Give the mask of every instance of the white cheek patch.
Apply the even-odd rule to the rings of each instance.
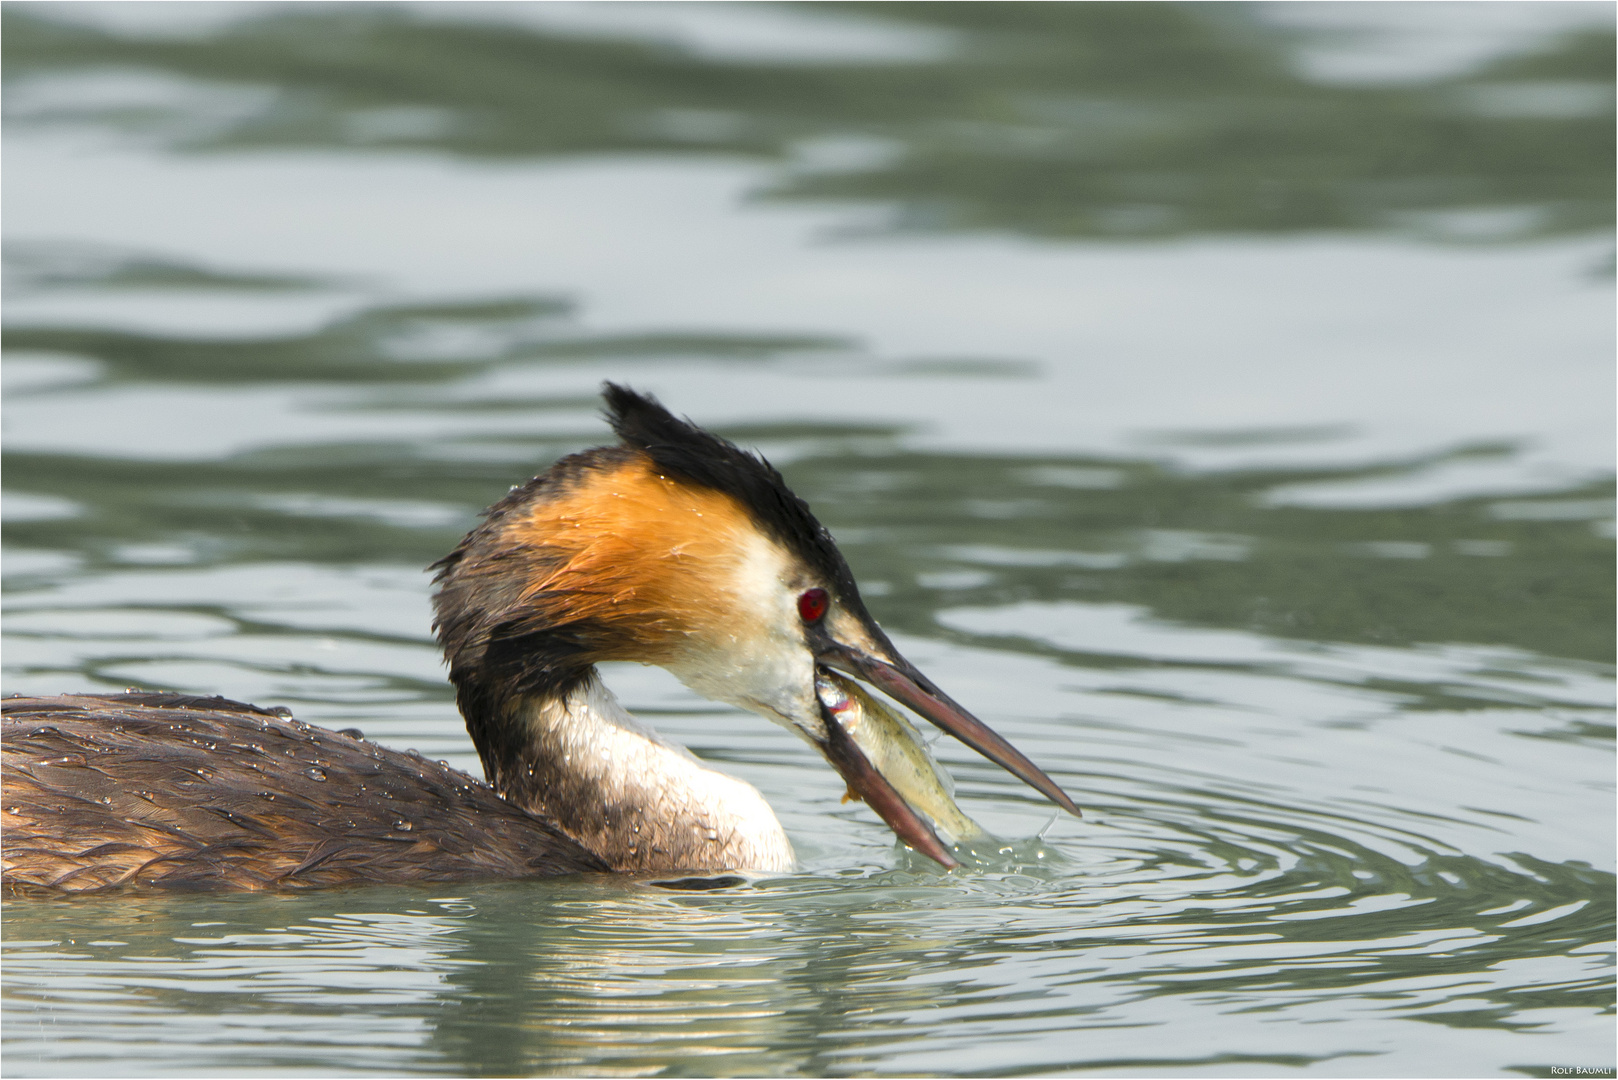
[[[751,531],[743,537],[741,554],[722,593],[726,615],[714,632],[705,635],[667,668],[689,688],[705,697],[752,711],[806,735],[820,733],[821,722],[813,688],[813,658],[806,645],[796,607],[796,594],[788,584],[793,575],[793,562],[776,544]]]

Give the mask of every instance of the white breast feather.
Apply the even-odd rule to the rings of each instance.
[[[530,712],[529,723],[546,728],[561,745],[567,771],[586,779],[605,803],[641,805],[649,818],[700,831],[725,852],[728,869],[786,873],[796,866],[791,845],[770,806],[752,785],[707,766],[684,747],[667,741],[628,713],[609,690],[593,677],[562,701],[545,702]]]

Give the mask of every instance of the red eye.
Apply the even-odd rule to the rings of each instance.
[[[797,605],[800,616],[805,623],[812,623],[819,621],[825,614],[829,605],[829,599],[827,591],[817,587],[808,590],[801,594],[797,601]]]

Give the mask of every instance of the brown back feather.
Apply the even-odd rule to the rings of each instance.
[[[137,885],[176,889],[296,889],[365,882],[386,883],[542,876],[607,870],[607,866],[550,824],[501,799],[488,785],[438,763],[221,699],[206,702],[213,708],[175,707],[175,697],[153,706],[136,697],[75,695],[52,698],[5,698],[0,748],[0,881],[11,891],[82,891]]]

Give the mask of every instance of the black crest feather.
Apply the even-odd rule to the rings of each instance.
[[[607,420],[625,445],[648,455],[661,474],[730,495],[745,509],[760,528],[795,553],[823,578],[843,602],[864,614],[852,575],[828,531],[817,521],[806,502],[791,491],[778,471],[761,457],[742,450],[729,441],[674,416],[653,397],[607,381],[603,386]]]

